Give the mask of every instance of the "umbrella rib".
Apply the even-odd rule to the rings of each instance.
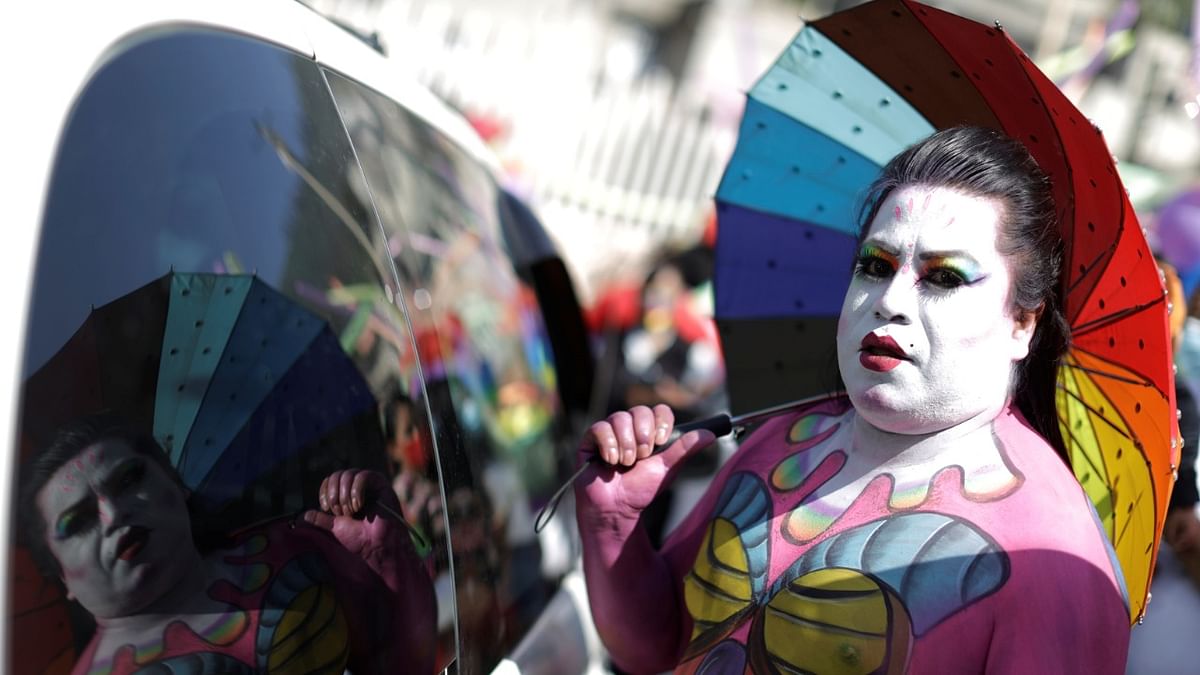
[[[1101,464],[1098,466],[1086,452],[1080,452],[1093,471],[1104,476],[1106,485],[1107,485],[1108,466],[1103,461],[1103,455],[1100,456]],[[1084,444],[1069,426],[1064,424],[1060,426],[1066,426],[1068,438],[1079,447],[1083,448]],[[1067,375],[1076,380],[1076,387],[1078,387],[1078,380],[1073,373]],[[1111,485],[1109,491],[1111,495]]]
[[[1145,493],[1142,491],[1137,494],[1132,506],[1133,508],[1128,511],[1120,532],[1117,537],[1117,543],[1124,539],[1126,531],[1133,520],[1133,518],[1129,517],[1128,513],[1137,508],[1141,501]]]
[[[1071,232],[1073,236],[1075,223],[1074,178],[1074,170],[1071,162],[1064,161],[1063,166],[1068,178],[1068,185],[1072,187],[1069,203],[1070,209]],[[1025,81],[1032,89],[1040,101],[1043,112],[1047,111],[1047,103],[1041,91],[1035,84],[1031,75],[1022,65],[1019,69],[1025,77]],[[1080,277],[1063,295],[1064,313],[1066,312],[1065,300],[1073,290],[1103,258],[1104,253],[1097,257]],[[1011,55],[1019,63],[1024,54],[1009,35],[1006,44]],[[1061,149],[1065,158],[1067,146],[1057,125],[1051,121],[1050,126]],[[1063,239],[1069,251],[1073,253],[1074,247],[1064,235]],[[1071,260],[1064,261],[1069,265]],[[1041,168],[1047,172],[1045,167]]]
[[[1096,257],[1067,289],[1064,295],[1064,301],[1091,273],[1106,257],[1114,253],[1117,244],[1120,240],[1120,233],[1124,231],[1125,225],[1125,209],[1120,209],[1118,226],[1111,243],[1108,248],[1099,253]],[[1076,212],[1076,207],[1074,199],[1074,171],[1072,162],[1064,161],[1064,168],[1070,181],[1072,198],[1070,202],[1071,234],[1074,235]],[[1050,109],[1044,95],[1034,82],[1032,76],[1024,66],[1020,68],[1026,80],[1041,102],[1043,110]],[[1065,152],[1067,145],[1058,126],[1051,121],[1050,126],[1053,130],[1059,146]],[[1116,194],[1120,195],[1124,193],[1115,169],[1112,173],[1116,181]],[[1010,38],[1008,42],[1009,51],[1013,52],[1015,44]],[[1022,53],[1013,53],[1014,57],[1020,60]],[[1071,252],[1074,253],[1074,246],[1068,242]],[[1072,333],[1078,332],[1073,328]],[[1068,259],[1067,264],[1072,264]]]
[[[1083,458],[1094,473],[1102,473],[1101,469],[1102,467],[1097,465],[1086,452],[1081,452],[1077,455],[1084,457]],[[1076,434],[1068,428],[1067,433],[1067,441],[1083,449],[1084,445]]]
[[[183,477],[187,463],[188,458],[190,454],[188,450],[187,437],[181,440],[181,441],[178,459],[175,468],[181,478]],[[188,435],[190,436],[190,430]]]
[[[1161,297],[1147,303],[1129,307],[1077,326],[1072,329],[1072,334],[1077,334],[1103,327],[1132,315],[1153,307],[1163,302],[1163,298]]]
[[[1116,245],[1116,241],[1114,238],[1114,243],[1107,249],[1098,255],[1090,264],[1086,265],[1084,270],[1078,277],[1066,290],[1065,296],[1069,296],[1084,280],[1088,278],[1092,271],[1103,262],[1105,256],[1112,252]]]
[[[1113,380],[1135,385],[1144,386],[1153,386],[1148,382],[1143,380],[1141,381],[1113,373],[1078,365],[1064,364],[1066,368],[1077,370],[1091,374],[1104,377]],[[1080,351],[1091,354],[1085,350],[1080,350]]]
[[[1123,367],[1134,376],[1143,378],[1140,384],[1165,397],[1163,390],[1158,386],[1148,377],[1139,371],[1129,367]],[[1111,362],[1103,356],[1088,349],[1076,346],[1071,349],[1079,353],[1086,354],[1092,357],[1110,364]],[[1111,379],[1120,379],[1121,376],[1102,372],[1100,373]],[[1087,370],[1081,366],[1071,366],[1067,365],[1066,367],[1072,367]]]
[[[1079,396],[1059,384],[1058,388],[1062,390],[1069,396],[1077,401],[1081,405],[1108,424],[1115,432],[1132,441],[1134,440],[1129,434],[1119,428],[1103,414],[1102,414]]]

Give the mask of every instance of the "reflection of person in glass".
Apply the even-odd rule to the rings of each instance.
[[[1066,347],[1066,327],[1056,293],[1062,244],[1055,223],[1050,183],[1021,143],[988,129],[956,128],[936,133],[891,159],[872,188],[853,272],[836,329],[838,364],[847,393],[762,422],[723,467],[701,502],[659,549],[653,549],[638,516],[689,453],[713,440],[707,431],[692,431],[656,455],[673,428],[673,413],[664,405],[616,413],[591,427],[580,454],[602,459],[575,484],[584,566],[596,626],[618,665],[641,673],[679,667],[679,672],[956,673],[1122,673],[1129,639],[1129,610],[1115,556],[1084,492],[1055,452],[1054,366]]]
[[[94,617],[97,628],[73,672],[132,673],[154,664],[193,673],[307,672],[344,673],[431,672],[435,609],[431,583],[403,525],[386,516],[382,504],[396,512],[398,505],[385,477],[370,471],[349,470],[332,473],[320,484],[320,511],[308,511],[301,520],[282,519],[249,529],[213,548],[192,525],[185,488],[156,441],[103,416],[81,420],[60,431],[49,448],[32,459],[23,478],[23,510],[33,554],[46,574],[59,577],[68,594]]]
[[[385,434],[392,477],[391,487],[400,501],[404,517],[420,531],[422,535],[434,542],[443,542],[445,534],[440,492],[436,481],[428,477],[431,467],[427,436],[417,424],[418,417],[414,402],[404,393],[394,392],[383,409]],[[444,546],[435,544],[440,555]],[[440,559],[435,563],[445,563]],[[437,569],[445,565],[437,564]]]

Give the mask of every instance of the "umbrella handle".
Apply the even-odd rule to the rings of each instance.
[[[722,413],[711,417],[676,426],[672,433],[665,442],[655,447],[651,454],[658,454],[688,432],[703,429],[712,432],[715,436],[720,437],[727,435],[733,431],[734,427],[733,419],[728,414]],[[578,479],[591,463],[600,463],[599,455],[593,454],[589,459],[581,464],[574,472],[558,489],[549,500],[539,511],[535,520],[534,529],[535,533],[540,533],[554,515],[561,499],[569,487]]]
[[[408,531],[415,544],[419,554],[423,556],[432,549],[432,544],[425,534],[406,520],[402,515],[380,500],[376,502],[375,506],[401,523]]]
[[[432,543],[426,535],[410,523],[397,511],[378,499],[373,504],[385,514],[390,516],[404,526],[413,540],[419,554],[423,555],[432,549]],[[277,516],[268,519],[256,522],[241,529],[250,529],[277,520]],[[299,511],[294,513],[288,518],[291,522],[291,527],[295,527],[295,523],[303,517],[304,511]]]

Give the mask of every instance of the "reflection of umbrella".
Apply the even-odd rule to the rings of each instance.
[[[906,0],[882,0],[858,6],[807,25],[749,94],[737,147],[718,191],[716,306],[727,362],[732,406],[736,412],[817,393],[830,386],[835,326],[852,263],[857,202],[882,165],[899,151],[937,129],[964,123],[1000,129],[1023,141],[1052,180],[1066,246],[1063,292],[1074,345],[1059,376],[1059,415],[1077,476],[1094,501],[1121,559],[1135,617],[1140,615],[1170,486],[1177,434],[1163,291],[1158,273],[1101,135],[1002,31]]]
[[[310,506],[320,481],[332,470],[350,465],[372,467],[383,461],[382,439],[373,395],[327,323],[250,275],[169,274],[95,310],[61,350],[26,382],[22,434],[25,450],[46,444],[56,428],[83,415],[105,409],[117,412],[138,427],[152,431],[190,490],[204,520],[231,529]],[[54,593],[39,591],[25,604],[17,598],[14,644],[23,644],[22,633],[37,634],[40,646],[47,617],[63,615]],[[30,575],[28,566],[18,566],[17,574]]]

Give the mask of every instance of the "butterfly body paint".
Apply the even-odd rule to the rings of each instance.
[[[999,434],[992,454],[967,447],[934,470],[879,472],[850,476],[849,424],[853,414],[846,399],[826,402],[787,418],[770,420],[744,440],[713,499],[701,503],[712,511],[700,548],[683,584],[685,606],[692,619],[692,635],[678,672],[826,672],[901,673],[913,665],[955,656],[940,646],[956,643],[946,632],[986,624],[985,601],[1005,589],[1013,573],[1012,551],[1021,537],[1019,518],[1030,507],[1024,474],[1010,459]],[[970,628],[963,646],[969,660],[986,651],[987,641],[975,639],[984,632]],[[1113,573],[1099,537],[1089,542],[1089,554]]]

